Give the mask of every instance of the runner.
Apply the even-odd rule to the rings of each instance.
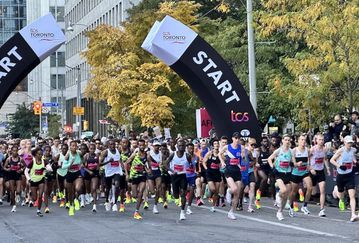
[[[310,164],[311,168],[310,170],[312,182],[314,188],[318,183],[320,192],[320,211],[318,215],[321,217],[326,217],[324,206],[325,206],[325,197],[326,193],[325,189],[326,185],[326,179],[324,171],[324,163],[326,168],[327,174],[330,177],[331,173],[328,160],[326,156],[328,150],[324,146],[324,135],[318,134],[316,137],[316,144],[310,150]]]
[[[54,181],[56,181],[57,165],[55,161],[52,156],[52,150],[50,146],[49,145],[45,145],[44,150],[44,154],[42,158],[43,161],[46,167],[48,165],[51,170],[47,170],[45,176],[44,198],[45,208],[44,212],[47,213],[51,212],[50,211],[49,206],[49,198],[52,193],[55,195],[56,193],[53,189]],[[54,202],[52,203],[57,203],[57,198]]]
[[[161,168],[161,172],[162,192],[162,196],[164,201],[163,205],[164,209],[167,209],[168,207],[168,200],[171,200],[171,193],[170,195],[171,187],[171,177],[168,172],[167,165],[166,167],[165,161],[169,158],[170,154],[170,152],[166,143],[162,143],[161,148],[162,160],[160,170]]]
[[[60,200],[60,207],[64,207],[66,202],[67,196],[67,192],[65,192],[65,177],[68,171],[68,169],[63,169],[62,166],[64,164],[66,155],[68,154],[68,146],[66,143],[61,145],[61,153],[54,157],[55,162],[57,162],[57,171],[56,175],[57,179],[57,185],[59,192],[58,192]]]
[[[140,139],[138,143],[138,151],[134,152],[126,162],[125,168],[127,168],[127,164],[130,164],[130,171],[126,170],[126,178],[130,177],[132,188],[132,196],[137,197],[136,208],[134,214],[134,219],[140,220],[142,217],[139,211],[143,198],[142,198],[146,183],[146,172],[150,174],[152,173],[148,164],[147,155],[145,151],[145,140]]]
[[[62,165],[62,169],[68,169],[65,179],[66,179],[66,190],[68,194],[68,199],[70,207],[69,208],[69,216],[73,216],[75,210],[79,210],[80,206],[78,198],[81,193],[83,185],[83,179],[80,172],[82,164],[81,154],[77,151],[78,147],[76,141],[70,141],[70,152],[66,155]]]
[[[120,144],[120,148],[121,160],[124,165],[128,159],[131,155],[131,152],[129,146],[129,141],[126,137],[122,138]],[[131,183],[128,177],[127,180],[126,189],[124,190],[126,194],[126,198],[125,203],[127,204],[131,203]],[[125,208],[123,204],[120,204],[120,212],[124,212],[125,210]],[[129,165],[128,163],[126,170],[129,171],[130,169]],[[120,195],[122,195],[122,193],[124,192],[120,191]]]
[[[112,193],[114,197],[112,207],[112,211],[118,211],[117,201],[119,194],[119,189],[125,189],[126,180],[123,174],[123,170],[124,166],[121,160],[121,156],[119,150],[115,148],[115,141],[112,139],[108,141],[108,148],[101,153],[100,158],[100,166],[104,166],[105,170],[105,178],[106,184],[105,197],[106,201],[105,205],[106,211],[109,211],[111,207],[111,204],[109,200],[109,193],[112,187]],[[121,201],[121,205],[123,205],[124,195],[122,195]]]
[[[254,202],[255,193],[256,179],[255,173],[255,169],[257,165],[257,157],[255,148],[256,144],[256,140],[253,138],[249,138],[248,141],[247,146],[247,150],[249,162],[248,176],[249,178],[249,193],[248,191],[249,197],[248,209],[247,211],[252,213],[254,210],[252,206]]]
[[[179,198],[181,205],[180,220],[185,220],[186,218],[185,214],[186,198],[187,185],[186,170],[185,165],[191,161],[189,154],[185,153],[186,147],[185,141],[180,138],[177,142],[177,151],[171,154],[167,160],[166,165],[171,175],[172,187],[174,198],[178,200]]]
[[[91,188],[91,192],[93,200],[93,208],[92,210],[94,213],[97,212],[97,204],[96,206],[97,200],[97,193],[99,178],[99,158],[98,154],[95,153],[96,149],[96,145],[94,144],[90,144],[89,147],[89,152],[84,156],[86,172],[85,173],[84,181],[87,188]]]
[[[186,162],[186,176],[189,189],[187,196],[187,200],[188,206],[187,204],[186,214],[190,215],[191,213],[192,215],[191,207],[193,199],[195,186],[195,182],[197,175],[198,171],[196,166],[197,166],[198,157],[194,154],[194,144],[192,143],[188,143],[186,147],[187,147],[187,152],[191,158],[191,161]]]
[[[13,206],[11,212],[16,212],[16,202],[20,202],[21,184],[21,176],[24,171],[25,163],[20,157],[18,154],[18,148],[15,144],[11,149],[11,153],[10,157],[6,159],[4,166],[4,170],[7,171],[7,178],[9,183],[10,199],[10,205]],[[16,200],[15,197],[15,192],[16,194]]]
[[[199,169],[199,176],[196,180],[196,184],[197,194],[196,202],[197,206],[200,206],[204,204],[203,197],[204,199],[207,180],[206,173],[205,169],[203,165],[203,159],[208,152],[209,152],[209,148],[207,147],[207,143],[206,139],[202,139],[200,142],[200,147],[198,152],[199,154],[199,161],[198,165]]]
[[[223,167],[221,167],[220,170],[221,174],[221,178],[222,178],[220,183],[219,192],[219,200],[218,205],[222,206],[220,207],[224,207],[226,206],[224,197],[226,189],[225,169],[224,167]],[[228,145],[228,139],[226,136],[222,136],[220,140],[220,146],[219,150],[221,151],[221,150],[224,146]]]
[[[303,134],[298,137],[298,146],[292,150],[292,161],[294,166],[292,171],[291,180],[290,206],[289,213],[290,218],[295,216],[294,209],[294,202],[296,199],[300,183],[305,183],[306,187],[306,192],[303,207],[302,205],[301,211],[305,214],[311,214],[307,207],[308,202],[310,199],[312,192],[312,180],[309,173],[310,164],[308,162],[309,153],[306,145],[307,136]]]
[[[44,159],[43,158],[42,159],[43,155],[41,148],[35,148],[32,152],[33,159],[32,163],[28,164],[25,170],[25,175],[30,185],[31,191],[31,196],[33,201],[37,201],[37,216],[41,217],[44,215],[41,213],[42,201],[42,196],[45,190],[45,170],[49,172],[53,171],[52,170],[51,165],[46,163]],[[49,151],[51,151],[51,147],[48,147]],[[45,194],[45,198],[47,196],[46,192]]]
[[[344,190],[347,190],[349,195],[350,200],[351,216],[350,221],[353,222],[359,220],[359,216],[355,214],[356,201],[355,194],[355,176],[353,172],[353,167],[357,162],[355,155],[356,151],[352,146],[354,142],[351,135],[350,137],[349,135],[344,138],[344,147],[340,148],[333,156],[330,161],[337,169],[338,174],[336,179],[338,191],[339,200],[339,206],[340,210],[345,211],[344,194]]]
[[[270,166],[274,171],[275,179],[280,191],[279,192],[279,200],[277,203],[279,207],[276,217],[281,221],[284,219],[282,212],[285,206],[288,197],[290,192],[290,184],[291,166],[292,154],[290,148],[291,143],[290,142],[290,135],[284,134],[282,140],[282,146],[278,149],[274,151],[272,155],[268,158],[268,162]]]
[[[155,193],[155,202],[153,207],[153,211],[154,215],[159,213],[157,206],[161,191],[161,176],[160,165],[162,160],[161,157],[162,157],[160,151],[160,143],[156,140],[153,144],[153,149],[151,149],[148,153],[147,151],[148,160],[151,166],[152,175],[148,175],[147,181],[149,188],[149,192],[153,194]]]
[[[261,208],[260,200],[261,200],[262,193],[265,189],[267,185],[269,175],[271,171],[271,169],[268,163],[268,157],[270,156],[269,147],[269,142],[267,137],[262,137],[261,146],[259,149],[259,153],[257,155],[257,162],[258,160],[257,167],[258,168],[257,172],[260,182],[259,187],[256,192],[256,200],[255,205],[256,203],[256,208],[259,209]],[[275,191],[271,192],[275,194]]]
[[[206,177],[208,182],[209,190],[211,191],[212,195],[212,206],[210,209],[211,212],[216,212],[215,207],[217,203],[219,190],[220,183],[222,179],[220,171],[221,163],[220,159],[219,158],[219,142],[216,138],[212,142],[213,149],[206,154],[202,162],[204,168],[206,172]]]
[[[234,132],[232,136],[232,143],[223,147],[221,151],[219,157],[221,161],[223,167],[225,167],[225,175],[228,187],[226,197],[227,201],[231,201],[231,208],[227,215],[229,219],[235,220],[236,218],[234,212],[237,206],[239,198],[239,193],[242,188],[241,183],[241,171],[239,166],[243,156],[244,156],[244,148],[239,143],[240,136],[239,132]]]

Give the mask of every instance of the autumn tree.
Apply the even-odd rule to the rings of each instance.
[[[91,67],[92,76],[86,88],[87,96],[99,100],[106,100],[110,107],[109,116],[120,124],[128,123],[134,117],[139,118],[143,127],[151,127],[155,126],[168,127],[175,125],[175,117],[188,116],[188,110],[192,112],[194,117],[194,106],[188,103],[193,96],[188,86],[163,63],[140,48],[143,41],[155,21],[161,19],[167,14],[172,16],[195,29],[197,25],[192,25],[196,20],[196,16],[199,5],[191,1],[165,1],[148,0],[129,10],[130,16],[127,22],[123,23],[123,27],[119,28],[103,25],[88,33],[89,40],[88,49],[84,55]],[[183,113],[180,107],[185,106],[190,107]],[[195,119],[189,119],[194,123]]]
[[[287,100],[293,109],[293,113],[297,114],[297,122],[303,128],[308,128],[307,115],[311,114],[313,123],[318,126],[327,121],[333,114],[344,110],[351,111],[359,101],[359,38],[359,9],[358,1],[320,0],[297,1],[293,0],[267,0],[263,1],[264,10],[258,12],[258,23],[261,36],[265,38],[271,38],[281,36],[287,40],[297,52],[282,56],[281,61],[293,78],[289,82],[280,75],[272,79],[273,91]]]

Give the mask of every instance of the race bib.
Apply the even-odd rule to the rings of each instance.
[[[111,167],[119,167],[120,164],[119,161],[113,161],[109,164],[111,164]]]
[[[192,174],[196,171],[195,170],[194,166],[189,166],[191,167],[186,168],[186,172],[190,174]]]
[[[178,172],[182,172],[184,168],[184,165],[180,165],[176,164],[174,166],[174,171]]]
[[[20,166],[18,165],[11,165],[10,169],[13,171],[18,171],[20,168]]]
[[[307,166],[299,166],[298,169],[298,171],[305,171],[307,168]]]
[[[81,170],[80,169],[80,165],[71,165],[70,168],[70,170],[75,171]]]
[[[39,176],[43,175],[43,169],[36,169],[34,173],[35,175]]]
[[[142,172],[144,168],[143,165],[135,165],[134,168],[136,172]]]
[[[159,164],[156,162],[151,162],[151,168],[155,170],[157,170],[159,168]]]
[[[230,165],[234,165],[235,166],[239,164],[239,159],[237,158],[231,158],[229,162]]]
[[[89,163],[91,164],[87,164],[88,169],[91,170],[96,170],[98,166],[97,165],[96,163]]]
[[[213,163],[212,162],[210,168],[216,170],[218,170],[220,168],[219,164]]]
[[[324,160],[324,158],[316,158],[315,161],[316,164],[323,164]]]
[[[281,166],[279,167],[285,168],[289,168],[289,161],[280,161],[279,165]]]

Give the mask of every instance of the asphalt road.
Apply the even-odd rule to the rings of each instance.
[[[58,207],[55,203],[51,205],[51,213],[40,218],[35,215],[36,209],[18,206],[16,213],[10,213],[11,208],[6,204],[0,207],[0,242],[129,242],[196,242],[200,241],[219,242],[324,242],[359,242],[359,222],[353,223],[349,222],[350,215],[349,211],[339,212],[337,208],[326,208],[327,218],[318,218],[319,207],[315,205],[309,205],[312,215],[304,215],[299,212],[295,218],[290,218],[285,211],[285,220],[279,222],[275,216],[276,211],[271,200],[265,199],[261,201],[263,208],[253,213],[244,211],[237,213],[237,220],[227,220],[227,208],[218,209],[215,213],[210,213],[208,204],[199,208],[193,207],[193,215],[188,215],[186,221],[179,221],[179,208],[173,204],[166,210],[159,206],[160,214],[154,215],[151,210],[143,212],[143,220],[139,221],[132,219],[134,205],[126,205],[126,213],[112,212],[105,212],[103,205],[98,205],[98,212],[95,214],[91,212],[92,207],[90,205],[76,212],[75,217],[69,217],[66,210]]]

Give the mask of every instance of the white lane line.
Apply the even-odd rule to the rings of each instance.
[[[242,218],[245,219],[262,223],[280,227],[287,228],[299,231],[310,233],[314,234],[328,237],[332,237],[344,239],[350,239],[350,237],[345,236],[337,234],[328,233],[326,232],[309,229],[297,226],[290,225],[276,222],[271,221],[257,218],[252,217],[248,216],[242,215],[235,213],[235,214],[238,218]],[[219,212],[223,214],[227,214],[229,212],[220,209],[216,209],[216,212]],[[197,208],[204,208],[209,210],[211,208],[203,205]]]
[[[320,217],[315,215],[309,214],[310,215],[306,215],[302,214],[306,217],[318,218],[324,220],[328,220],[338,222],[348,222],[348,220],[337,219],[333,218],[325,217]],[[260,207],[270,209],[277,211],[279,209],[277,208],[276,208],[268,206],[263,205]],[[289,210],[283,210],[287,212]],[[296,214],[299,215],[303,215],[301,214]]]

